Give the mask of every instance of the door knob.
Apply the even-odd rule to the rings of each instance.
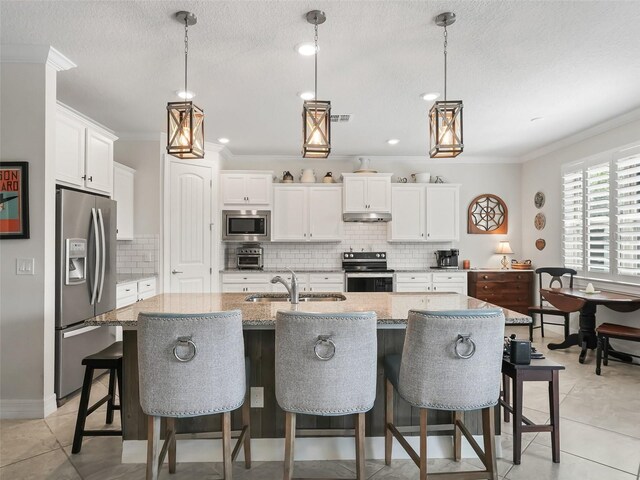
[[[174,274],[183,273],[182,271],[178,271],[174,269],[171,273]]]

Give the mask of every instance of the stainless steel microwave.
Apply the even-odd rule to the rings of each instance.
[[[259,242],[270,241],[270,230],[271,212],[266,210],[223,210],[222,215],[223,219],[222,240],[234,242]]]

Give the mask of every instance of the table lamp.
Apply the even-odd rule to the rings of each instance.
[[[500,241],[495,253],[504,255],[501,261],[502,269],[508,269],[509,264],[507,258],[506,254],[513,254],[513,252],[508,241]]]

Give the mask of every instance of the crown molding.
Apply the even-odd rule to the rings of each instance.
[[[64,71],[78,66],[75,63],[59,51],[53,47],[48,45],[35,45],[15,44],[13,45],[2,45],[0,51],[0,61],[3,63],[17,63],[40,64],[45,64],[53,68],[57,71]]]

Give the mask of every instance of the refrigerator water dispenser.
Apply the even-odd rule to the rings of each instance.
[[[65,285],[72,285],[81,284],[86,282],[86,269],[87,247],[87,239],[71,238],[66,240],[66,248]]]

